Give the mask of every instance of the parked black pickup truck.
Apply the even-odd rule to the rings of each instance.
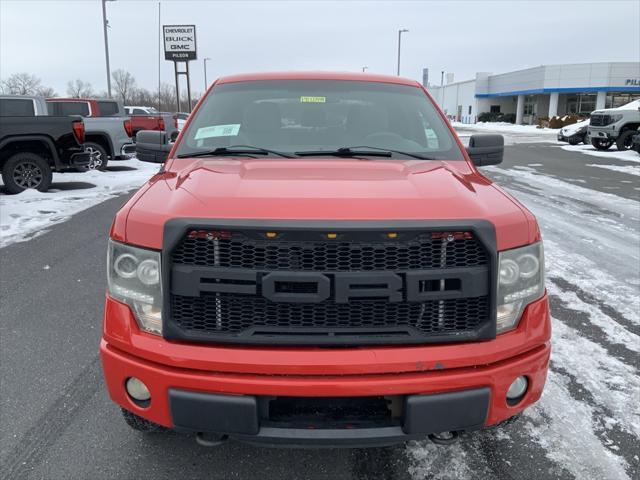
[[[69,169],[86,170],[90,160],[90,154],[84,152],[84,124],[81,117],[59,117],[42,115],[38,116],[17,115],[5,116],[9,109],[0,108],[0,167],[4,184],[7,191],[14,194],[29,188],[46,191],[51,184],[53,171],[60,172]],[[0,99],[0,104],[6,98]]]

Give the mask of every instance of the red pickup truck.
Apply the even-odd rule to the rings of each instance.
[[[139,132],[136,155],[143,161],[164,162],[163,168],[117,213],[111,229],[108,250],[108,287],[100,351],[107,388],[131,427],[144,431],[167,429],[194,433],[201,443],[214,444],[227,439],[298,446],[375,446],[428,437],[438,444],[454,442],[460,433],[499,425],[513,419],[542,396],[550,355],[551,322],[544,280],[544,258],[540,232],[533,214],[476,170],[503,161],[503,138],[498,135],[473,135],[466,150],[425,89],[416,81],[388,76],[340,73],[282,73],[232,76],[214,82],[171,147],[163,132]]]
[[[125,110],[131,118],[134,137],[139,131],[146,130],[166,131],[174,140],[179,131],[178,118],[173,114],[159,111],[152,107],[138,106],[125,106]]]

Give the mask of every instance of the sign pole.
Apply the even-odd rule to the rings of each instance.
[[[179,79],[178,62],[174,61],[175,80],[176,90],[176,98],[177,112],[181,111],[180,97],[179,86]]]
[[[188,102],[189,114],[192,110],[192,99],[190,83],[190,82],[190,81],[189,61],[185,61],[186,69],[187,88]]]

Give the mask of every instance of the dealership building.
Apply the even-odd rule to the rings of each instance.
[[[584,116],[597,109],[617,107],[640,98],[640,62],[608,62],[600,63],[545,65],[496,75],[484,72],[477,73],[474,79],[455,83],[452,73],[446,74],[446,83],[441,86],[428,85],[427,89],[449,118],[464,123],[476,123],[479,114],[486,112],[515,114],[516,124],[535,124],[539,119],[568,114]]]

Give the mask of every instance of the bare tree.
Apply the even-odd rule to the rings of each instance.
[[[115,84],[115,88],[116,92],[120,99],[124,104],[128,104],[135,90],[136,84],[135,79],[131,73],[121,69],[118,69],[113,72],[112,76]]]
[[[12,75],[7,79],[3,81],[3,91],[9,94],[18,95],[33,95],[38,93],[38,89],[41,88],[41,80],[34,75],[23,72],[24,73],[17,73]]]
[[[56,91],[51,87],[45,87],[43,86],[38,88],[37,93],[39,95],[43,97],[48,98],[56,97],[57,95]]]
[[[83,98],[92,97],[94,94],[91,83],[82,81],[81,79],[77,79],[74,81],[69,81],[67,84],[67,93],[70,97],[75,98]]]

